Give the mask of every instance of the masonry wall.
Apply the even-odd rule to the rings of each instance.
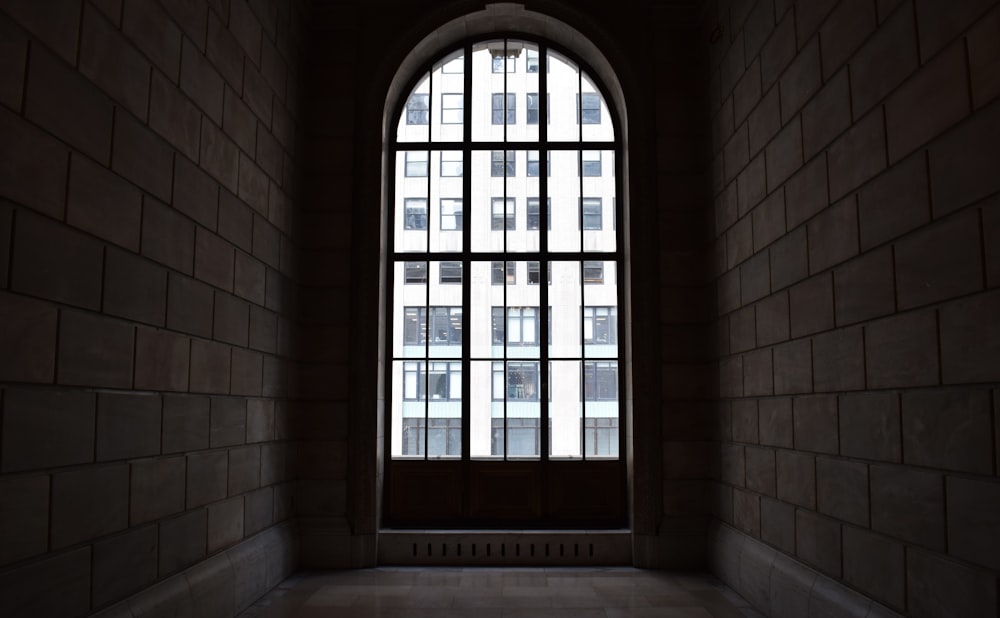
[[[1000,46],[1000,9],[994,1],[761,0],[707,3],[707,22],[715,40],[711,47],[712,164],[719,371],[720,471],[716,494],[719,520],[712,552],[714,570],[761,609],[776,616],[810,615],[831,608],[863,615],[888,609],[911,616],[995,615],[1000,551],[997,413],[1000,402],[1000,208]]]
[[[289,448],[301,394],[295,377],[296,277],[297,143],[302,15],[298,3],[236,0],[4,0],[0,5],[0,195],[0,396],[3,402],[0,450],[0,615],[80,615],[99,610],[144,589],[146,596],[114,606],[122,614],[172,610],[183,616],[234,614],[295,568],[295,536],[291,527],[294,468]]]

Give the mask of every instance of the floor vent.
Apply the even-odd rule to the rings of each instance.
[[[384,530],[379,533],[378,553],[380,565],[521,565],[525,566],[566,565],[610,566],[631,564],[631,536],[628,530],[590,531],[445,531],[423,530]]]

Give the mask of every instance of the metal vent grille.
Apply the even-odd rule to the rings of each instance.
[[[612,566],[631,564],[631,535],[628,531],[448,531],[382,530],[379,535],[379,565],[520,565],[524,566],[563,565]]]

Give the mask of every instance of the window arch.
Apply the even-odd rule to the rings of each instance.
[[[622,497],[613,508],[584,517],[587,522],[621,523],[624,516],[624,469],[620,448],[624,441],[624,329],[617,320],[622,298],[621,214],[616,203],[621,190],[621,143],[616,116],[600,86],[578,60],[541,39],[521,34],[472,40],[441,55],[415,79],[399,110],[387,157],[390,180],[387,400],[386,427],[387,520],[409,520],[414,509],[400,508],[400,496],[414,494],[400,489],[418,462],[455,463],[467,491],[449,507],[429,499],[453,520],[496,520],[497,510],[477,512],[478,470],[496,470],[496,464],[512,464],[539,494],[505,522],[558,513],[560,505],[546,485],[559,465],[578,464],[570,476],[600,471],[621,482],[613,494]]]

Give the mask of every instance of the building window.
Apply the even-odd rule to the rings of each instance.
[[[406,262],[404,266],[404,284],[427,284],[427,262]]]
[[[617,308],[609,306],[589,306],[583,308],[584,332],[584,344],[611,345],[617,344]]]
[[[526,201],[526,208],[527,230],[539,230],[541,217],[540,210],[540,202],[539,198],[532,198],[528,197]],[[551,198],[546,198],[546,212],[551,214]],[[547,228],[550,232],[552,228],[551,216],[547,217]]]
[[[516,55],[509,55],[505,57],[502,52],[493,55],[492,60],[492,73],[503,73],[506,65],[506,73],[514,73],[516,70]]]
[[[526,52],[526,73],[537,73],[539,66],[539,54],[537,50],[528,49]]]
[[[529,401],[534,402],[539,401],[539,378],[537,361],[523,362],[507,361],[506,366],[506,383],[504,379],[504,362],[493,362],[493,401],[503,401],[506,394],[506,401],[513,402]]]
[[[492,307],[492,340],[494,345],[501,345],[506,344],[512,346],[539,346],[538,313],[537,307],[506,307],[506,320],[504,319],[505,309],[501,307]]]
[[[441,98],[441,124],[462,124],[464,120],[464,95],[460,93],[442,93]]]
[[[427,198],[405,198],[404,203],[404,229],[409,230],[427,230]]]
[[[583,150],[581,153],[581,175],[584,177],[598,177],[602,176],[602,170],[601,151],[595,150]]]
[[[404,176],[409,177],[426,177],[428,173],[428,157],[429,153],[426,151],[406,151],[405,156]]]
[[[584,401],[618,401],[618,366],[617,361],[588,361],[583,363],[584,375]]]
[[[496,231],[503,230],[512,231],[516,229],[515,206],[515,198],[492,198],[491,223],[491,230]]]
[[[463,155],[461,151],[442,151],[440,161],[440,175],[443,177],[461,177],[463,174]]]
[[[617,457],[619,450],[619,436],[618,419],[613,417],[589,417],[584,419],[582,430],[584,434],[584,449],[587,457]]]
[[[516,282],[516,263],[512,261],[506,262],[506,267],[504,261],[493,261],[491,271],[492,272],[491,281],[493,285],[514,285]]]
[[[455,198],[441,198],[440,203],[440,227],[442,231],[462,231],[463,217],[462,200]]]
[[[537,285],[541,283],[540,270],[540,262],[536,261],[529,261],[527,264],[527,283],[530,285]],[[550,286],[552,281],[551,274],[551,269],[552,265],[549,261],[547,264],[547,282]]]
[[[407,125],[425,125],[429,124],[429,94],[412,94],[407,103],[406,120]]]
[[[403,340],[404,345],[423,345],[427,342],[431,345],[462,345],[462,307],[438,307],[404,307]]]
[[[583,261],[583,280],[584,284],[593,285],[604,283],[604,264],[600,261]]]
[[[581,204],[582,226],[584,230],[602,230],[602,198],[581,198]]]
[[[492,96],[492,124],[497,125],[501,125],[505,123],[505,116],[507,125],[512,125],[516,123],[516,96],[513,92],[505,95],[501,93],[494,93]],[[504,101],[506,97],[506,113],[505,115]]]
[[[516,175],[516,158],[515,151],[511,150],[506,151],[500,150],[493,150],[491,157],[491,177],[512,177]]]
[[[440,284],[462,284],[462,263],[455,261],[444,261],[440,263]]]
[[[426,455],[430,458],[457,457],[461,455],[461,437],[462,433],[461,418],[430,418],[429,423],[423,418],[402,418],[403,430],[402,456],[424,456],[425,430],[428,447]]]
[[[530,125],[533,124],[538,124],[539,120],[539,98],[538,93],[526,93],[526,123]]]
[[[582,124],[601,124],[601,98],[599,94],[593,93],[581,93],[579,100],[578,120]]]
[[[540,175],[540,153],[536,150],[528,150],[526,154],[526,175],[529,177],[536,177]],[[547,153],[547,164],[546,168],[547,172],[547,176],[551,176],[551,153]]]
[[[491,424],[491,455],[503,457],[506,443],[506,456],[511,457],[537,457],[540,453],[539,447],[540,433],[540,419],[529,417],[507,417],[506,422],[506,432],[503,418],[493,418]]]

